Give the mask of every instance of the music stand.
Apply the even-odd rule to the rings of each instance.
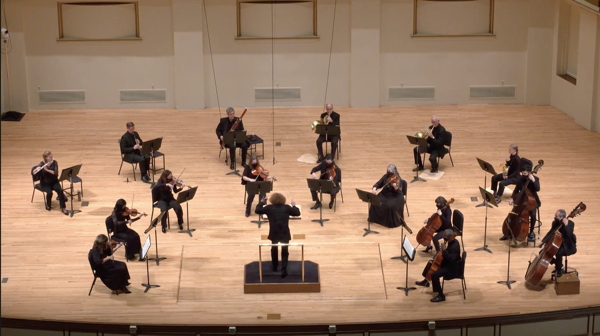
[[[396,217],[400,220],[402,229],[401,233],[401,237],[404,237],[404,229],[406,226],[407,231],[411,234],[413,233],[411,229],[409,228],[404,220],[396,210],[395,213]],[[406,263],[408,263],[407,262],[406,258],[409,257],[405,254],[404,253],[404,249],[401,249],[401,255],[399,256],[391,257],[391,259],[399,259]]]
[[[492,165],[487,162],[477,158],[477,160],[482,170],[491,174],[495,177],[496,173]],[[492,206],[487,203],[485,197],[483,201],[483,202],[475,206],[475,207],[479,207],[484,206],[492,208]],[[487,187],[487,174],[484,173],[484,189],[488,188]]]
[[[150,140],[142,142],[142,147],[140,151],[143,158],[147,155],[149,155],[151,159],[152,169],[152,175],[151,190],[155,184],[155,161],[154,152],[161,148],[162,142],[163,137],[161,137]]]
[[[488,206],[486,206],[485,221],[484,232],[484,246],[476,249],[473,251],[477,251],[484,250],[490,253],[493,253],[488,247],[487,243],[486,245],[487,233],[488,211],[488,207],[493,207],[488,204]],[[484,202],[488,202],[492,204],[493,206],[497,207],[497,204],[492,194],[486,190],[480,187],[479,187],[481,195],[484,200]]]
[[[427,140],[426,138],[422,138],[409,135],[406,135],[407,139],[408,139],[409,143],[417,146],[427,148],[428,144],[427,145]],[[426,180],[419,177],[419,166],[417,162],[416,167],[416,175],[413,180],[409,182],[412,183],[418,181],[427,182]],[[425,160],[426,150],[423,154],[423,158],[421,162],[423,165]],[[417,154],[420,155],[420,154],[417,148]]]
[[[272,191],[272,182],[270,181],[258,181],[256,182],[248,182],[246,185],[246,189],[249,195],[250,194],[258,194],[259,196],[259,202],[260,200],[260,195],[268,193]],[[261,228],[262,220],[262,215],[258,214],[258,220],[251,221],[251,223],[255,223],[258,224],[258,228]]]
[[[142,253],[139,257],[146,260],[147,272],[147,283],[140,284],[146,288],[144,292],[145,294],[150,288],[157,287],[161,287],[158,285],[154,285],[150,284],[149,272],[149,268],[147,254],[151,246],[151,241],[150,236],[147,236],[147,238],[142,248]]]
[[[82,164],[78,165],[63,169],[60,176],[59,181],[60,182],[67,180],[69,181],[70,185],[69,190],[70,188],[70,192],[69,195],[71,196],[70,205],[71,210],[67,210],[69,214],[70,218],[71,216],[72,218],[75,213],[82,212],[81,210],[73,210],[73,185],[72,178],[77,177],[78,174],[82,166]],[[63,192],[63,190],[60,191]]]
[[[326,144],[325,152],[327,156],[328,150],[328,144],[329,140],[328,137],[337,135],[338,137],[341,133],[341,129],[340,126],[331,125],[327,125],[319,124],[321,125],[316,125],[316,127],[315,132],[320,135],[325,135],[325,146]]]
[[[416,253],[416,249],[412,246],[407,236],[404,236],[402,245],[402,249],[406,255],[408,259],[408,260],[413,261]],[[396,287],[397,289],[405,291],[405,295],[408,296],[408,292],[412,290],[416,290],[416,287],[408,287],[408,261],[406,261],[406,270],[405,287]]]
[[[188,188],[190,189],[184,191],[180,191],[178,194],[177,200],[176,200],[178,204],[186,203],[186,215],[187,229],[185,230],[180,230],[177,232],[181,233],[185,233],[189,234],[190,237],[193,237],[191,232],[195,231],[197,229],[190,229],[189,226],[189,204],[188,202],[193,199],[198,188],[199,187],[195,187],[191,188]]]
[[[328,180],[324,180],[318,179],[307,178],[307,182],[309,189],[315,191],[319,192],[319,202],[322,204],[322,194],[323,192],[327,193],[331,193],[333,189],[333,182]],[[329,219],[323,219],[322,212],[323,207],[322,205],[318,208],[320,209],[320,218],[312,220],[314,222],[319,222],[321,226],[325,226],[322,224],[326,221],[329,221]]]
[[[507,276],[506,280],[498,281],[496,282],[498,283],[507,285],[508,289],[512,289],[511,284],[516,282],[516,280],[510,280],[510,269],[511,247],[511,243],[509,240],[508,245],[508,252],[507,271]],[[511,237],[515,237],[513,234],[512,229],[508,225],[508,229],[511,235]],[[516,239],[515,241],[515,246],[516,244]]]
[[[247,138],[246,133],[246,129],[241,131],[235,131],[225,132],[223,135],[223,141],[224,147],[229,149],[232,145],[236,149],[238,143],[239,144],[246,142]],[[241,175],[237,169],[236,162],[237,161],[235,157],[230,158],[234,164],[233,170],[225,175],[237,175],[241,177]]]
[[[370,209],[371,205],[381,205],[381,203],[377,195],[373,193],[357,189],[356,190],[357,194],[359,198],[360,199],[364,202],[368,203],[368,212],[369,215]],[[368,228],[364,229],[365,233],[363,234],[363,238],[364,237],[370,233],[380,234],[378,233],[380,232],[369,229],[371,225],[370,216],[368,215],[368,219],[367,220],[368,224]]]
[[[144,232],[144,234],[147,234],[150,230],[155,229],[158,223],[162,218],[166,212],[165,210],[165,212],[161,212],[154,220],[152,220],[149,226]],[[154,258],[150,258],[150,260],[155,260],[157,265],[158,266],[159,266],[159,262],[166,259],[166,257],[159,257],[158,252],[157,230],[154,230],[155,234],[155,249],[156,257]]]

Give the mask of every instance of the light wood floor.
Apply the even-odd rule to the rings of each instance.
[[[315,136],[308,127],[321,111],[321,107],[289,108],[267,109],[250,109],[244,118],[245,128],[265,139],[265,167],[278,179],[274,189],[296,200],[304,208],[303,219],[291,222],[292,234],[304,234],[307,258],[321,264],[321,294],[243,295],[243,265],[258,259],[258,246],[269,225],[259,228],[244,216],[243,188],[238,177],[224,175],[230,171],[219,156],[214,129],[219,119],[219,111],[132,110],[30,111],[21,122],[2,122],[1,186],[2,277],[9,280],[1,285],[2,317],[104,323],[177,325],[224,324],[230,325],[386,322],[434,320],[530,313],[600,305],[600,287],[596,248],[598,232],[600,182],[600,135],[585,130],[555,108],[512,105],[463,106],[389,107],[366,109],[335,107],[342,117],[342,156],[337,162],[344,172],[344,203],[338,202],[337,212],[324,209],[325,227],[313,222],[319,212],[309,210],[312,204],[305,180],[313,165],[296,161],[302,154],[315,153]],[[404,179],[412,180],[412,148],[405,136],[428,127],[432,113],[440,116],[441,122],[454,136],[452,151],[455,167],[446,156],[439,168],[446,173],[440,180],[409,184],[407,224],[416,232],[435,209],[433,200],[439,195],[456,200],[452,207],[465,214],[464,244],[467,251],[467,301],[463,300],[459,282],[446,283],[447,303],[430,304],[431,288],[415,290],[407,296],[395,288],[405,285],[405,264],[389,258],[398,255],[401,230],[373,225],[381,234],[362,237],[368,207],[357,199],[355,188],[368,190],[393,162]],[[150,283],[161,285],[144,294],[141,283],[146,282],[146,263],[128,262],[133,294],[115,296],[99,281],[87,297],[92,278],[86,256],[96,235],[105,232],[104,218],[109,215],[116,200],[123,197],[141,211],[151,212],[150,185],[140,182],[124,183],[133,178],[130,165],[124,164],[121,176],[117,175],[120,162],[118,142],[127,121],[134,121],[143,140],[164,136],[162,152],[166,154],[167,167],[182,178],[186,183],[199,186],[199,193],[189,205],[190,226],[197,229],[192,238],[173,229],[166,234],[159,233],[159,254],[168,258],[157,265],[150,263]],[[582,200],[589,209],[575,220],[579,251],[568,262],[580,272],[581,294],[577,296],[557,296],[552,285],[537,291],[526,289],[523,277],[529,261],[538,248],[513,248],[509,278],[517,280],[512,290],[496,282],[507,278],[507,243],[499,241],[501,224],[509,210],[507,194],[498,209],[489,209],[487,242],[493,254],[472,251],[484,243],[485,208],[474,208],[481,200],[478,189],[484,182],[484,174],[477,165],[476,156],[497,166],[504,161],[510,143],[518,143],[522,157],[546,162],[540,173],[542,234],[547,230],[557,208],[571,209]],[[60,214],[56,200],[50,213],[44,210],[41,192],[30,202],[32,190],[29,171],[46,149],[51,150],[62,168],[82,163],[85,208],[75,201],[75,208],[83,211],[70,218]],[[429,255],[418,251],[416,260],[409,265],[409,285],[418,280]],[[150,219],[136,222],[133,227],[141,236]],[[267,320],[267,314],[281,314],[281,320]],[[291,259],[299,259],[299,251],[291,250]],[[124,260],[124,251],[119,251],[116,259]]]

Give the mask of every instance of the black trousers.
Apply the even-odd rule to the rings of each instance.
[[[278,246],[272,246],[271,249],[271,255],[273,270],[276,271],[278,266]],[[282,246],[282,250],[281,254],[282,258],[282,271],[287,269],[289,252],[288,251],[288,246]],[[289,239],[288,241],[281,240],[279,241],[275,240],[271,240],[272,244],[282,243],[286,244],[289,243]]]
[[[333,201],[335,200],[336,196],[340,189],[339,187],[334,187],[331,192],[330,195],[330,200]],[[317,191],[311,190],[312,200],[316,202],[320,201],[319,197],[319,193]],[[328,193],[323,193],[326,194]]]
[[[425,148],[420,146],[416,146],[413,150],[414,154],[414,163],[420,167],[424,166],[423,165],[421,154],[422,154],[426,152],[430,154],[429,159],[429,160],[431,164],[431,169],[433,170],[437,170],[438,166],[437,159],[440,155],[439,151],[435,150],[430,147]]]
[[[503,174],[497,174],[492,177],[491,188],[496,196],[502,196],[505,188],[508,185],[516,185],[519,179],[519,176],[505,179],[503,178]]]
[[[235,162],[236,155],[235,154],[236,147],[241,148],[242,154],[241,152],[242,163],[246,164],[247,153],[249,146],[249,145],[248,141],[246,141],[242,143],[237,143],[236,146],[232,146],[228,144],[225,145],[226,148],[229,148],[230,153],[230,157],[231,163]]]
[[[443,238],[445,229],[441,231],[437,232],[432,238],[433,244],[435,247],[436,252],[439,251],[440,251],[440,247],[439,240]]]
[[[326,135],[322,134],[316,139],[316,144],[318,152],[318,156],[320,157],[324,157],[323,152],[323,143],[326,142],[331,142],[331,152],[332,158],[335,158],[338,146],[339,136],[337,135],[328,135],[326,140]]]
[[[158,201],[157,205],[161,210],[161,212],[164,212],[170,210],[168,209],[173,209],[176,213],[178,220],[178,224],[181,225],[184,223],[183,215],[183,211],[181,205],[174,199],[169,202],[168,203],[162,200]],[[167,228],[167,219],[166,215],[164,215],[161,220],[161,224],[163,228]]]
[[[432,278],[432,282],[433,292],[437,292],[439,296],[440,295],[443,295],[440,280],[441,277],[446,276],[450,274],[450,270],[446,268],[441,268],[434,272],[433,271],[431,278]]]
[[[566,256],[565,249],[561,246],[558,250],[555,256],[554,263],[556,272],[557,272],[562,269],[563,265],[563,257],[565,257]]]
[[[135,153],[133,155],[132,161],[138,163],[140,168],[140,172],[142,176],[146,176],[148,172],[150,164],[151,159],[149,155],[142,156],[142,155]]]
[[[246,203],[246,213],[251,213],[252,205],[254,199],[256,195],[257,194],[252,193],[248,193],[248,195]],[[259,197],[259,200],[266,196],[266,193],[261,193]]]
[[[534,231],[535,226],[537,219],[537,208],[534,209],[534,210],[530,212],[530,228],[529,233],[533,233]]]
[[[46,204],[49,208],[51,206],[52,196],[52,191],[56,192],[58,196],[61,210],[66,208],[66,197],[63,192],[59,182],[57,181],[51,185],[43,184],[39,183],[41,188],[46,194]]]

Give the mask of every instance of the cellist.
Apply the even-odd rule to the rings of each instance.
[[[226,109],[227,117],[221,118],[219,123],[216,129],[216,133],[221,142],[224,146],[229,148],[230,152],[230,168],[233,170],[235,166],[235,162],[236,158],[235,153],[236,145],[242,149],[242,153],[241,157],[242,161],[242,165],[246,166],[247,149],[248,151],[249,145],[248,139],[242,143],[238,143],[234,146],[228,146],[227,144],[223,144],[223,137],[224,133],[231,131],[233,126],[236,122],[239,119],[235,117],[235,112],[232,106]],[[243,131],[244,129],[242,120],[240,120],[234,131]]]
[[[273,179],[271,175],[267,175],[266,179],[261,176],[260,168],[261,170],[262,168],[256,155],[251,156],[250,164],[245,167],[242,177],[242,184],[245,185],[249,182],[272,181]],[[256,195],[248,193],[248,199],[247,197],[245,216],[249,217],[253,201]],[[266,197],[266,193],[261,193],[259,196],[259,200],[260,200]]]
[[[549,263],[555,265],[555,270],[552,272],[556,274],[556,277],[560,277],[563,272],[562,265],[563,267],[563,257],[577,253],[576,242],[576,236],[574,233],[574,222],[568,219],[565,210],[560,209],[555,213],[555,217],[551,228],[538,247],[541,247],[545,244],[547,239],[558,229],[562,236],[562,243],[555,256]]]
[[[527,188],[531,193],[535,199],[536,203],[536,208],[529,212],[530,220],[530,226],[529,230],[528,241],[535,241],[536,239],[534,231],[536,220],[537,222],[536,210],[541,206],[541,202],[539,198],[538,193],[540,190],[540,181],[538,177],[532,174],[532,165],[525,165],[521,167],[521,176],[518,181],[509,201],[509,205],[512,206],[522,190],[528,179],[531,181],[527,184]],[[503,235],[499,240],[506,240],[509,238]]]
[[[437,211],[437,213],[440,217],[442,224],[435,234],[432,238],[433,243],[435,247],[436,252],[439,252],[440,250],[439,240],[444,237],[444,231],[452,228],[451,217],[452,211],[446,199],[442,196],[438,196],[435,200]],[[431,243],[424,252],[429,252],[432,248]],[[427,218],[424,222],[424,224],[427,224],[428,220]]]
[[[447,229],[443,231],[443,236],[444,240],[447,244],[447,248],[442,250],[443,259],[439,269],[433,272],[431,276],[431,280],[433,284],[433,292],[438,293],[436,297],[430,300],[432,302],[438,302],[445,301],[445,296],[442,291],[442,290],[439,278],[444,277],[447,279],[458,277],[460,272],[461,253],[460,244],[455,238],[454,231],[451,229]],[[429,282],[426,278],[421,281],[414,282],[420,286],[429,287]]]

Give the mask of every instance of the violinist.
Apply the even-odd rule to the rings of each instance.
[[[150,179],[148,175],[148,172],[150,164],[150,155],[142,155],[141,150],[143,141],[139,135],[135,130],[135,126],[133,122],[127,122],[126,124],[127,132],[120,138],[120,145],[121,153],[124,154],[123,160],[127,162],[139,163],[140,171],[142,177],[142,181],[146,183],[150,183]]]
[[[127,226],[140,219],[145,213],[136,213],[137,216],[131,218],[132,210],[126,207],[127,202],[123,199],[119,199],[116,203],[113,211],[111,215],[111,219],[113,224],[113,236],[125,241],[125,255],[127,260],[135,260],[135,254],[139,254],[139,261],[145,261],[140,257],[142,256],[141,247],[141,240],[138,233]]]
[[[173,209],[176,213],[178,220],[179,229],[183,231],[183,225],[184,221],[183,216],[183,211],[181,205],[174,199],[173,193],[179,193],[183,188],[182,183],[177,183],[170,170],[164,170],[161,175],[157,183],[153,189],[153,200],[157,201],[157,205],[161,210],[163,212]],[[166,234],[167,224],[167,217],[163,215],[161,222],[162,232]]]
[[[341,175],[341,170],[334,162],[331,154],[328,154],[322,162],[318,165],[313,168],[310,173],[313,179],[317,179],[328,180],[332,181],[334,186],[330,194],[331,196],[329,206],[330,210],[333,207],[336,196],[340,189]],[[311,208],[312,210],[318,209],[322,206],[318,196],[317,191],[311,189],[312,200],[316,202]]]
[[[382,176],[378,182],[373,185],[373,193],[376,193],[382,205],[371,205],[369,209],[369,221],[383,225],[392,228],[402,225],[401,221],[397,217],[396,212],[403,218],[404,202],[404,196],[402,190],[402,180],[395,165],[391,164],[387,166],[386,174]]]
[[[531,181],[527,184],[527,188],[531,193],[535,199],[536,203],[536,208],[529,212],[530,220],[529,234],[526,240],[535,242],[536,239],[534,231],[536,220],[537,222],[537,215],[536,210],[541,206],[541,202],[539,198],[538,193],[540,190],[540,181],[538,177],[532,174],[532,168],[531,164],[526,164],[528,165],[521,166],[521,170],[519,178],[515,188],[509,201],[509,205],[513,205],[515,200],[516,200],[528,180]],[[510,237],[502,236],[499,240],[506,240]]]
[[[428,147],[423,147],[417,146],[413,149],[415,164],[419,166],[412,171],[417,171],[424,170],[423,162],[420,155],[426,152],[430,153],[429,160],[431,164],[431,173],[437,173],[438,171],[437,157],[443,158],[446,153],[444,145],[446,134],[446,130],[440,123],[438,115],[434,115],[431,119],[431,126],[429,126],[429,131],[427,137]]]
[[[112,290],[121,292],[127,294],[131,293],[127,288],[130,284],[128,281],[130,277],[127,266],[124,262],[114,260],[113,252],[118,248],[111,248],[107,235],[101,234],[96,237],[96,238],[88,254],[88,260],[90,264],[94,269],[97,275],[106,286]]]
[[[250,160],[250,164],[245,166],[244,172],[242,176],[242,184],[246,186],[248,182],[271,181],[273,180],[273,176],[269,175],[267,170],[266,174],[263,167],[261,166],[257,157],[253,155]],[[253,201],[256,195],[248,193],[245,215],[247,217],[249,217]],[[263,199],[265,197],[265,193],[261,193],[259,196],[259,199]]]
[[[438,294],[437,296],[429,301],[433,302],[440,302],[445,301],[445,296],[441,289],[440,278],[451,279],[460,276],[460,270],[461,256],[460,243],[455,238],[454,231],[451,229],[447,229],[443,231],[443,237],[446,244],[447,242],[447,248],[442,250],[443,259],[439,269],[435,271],[431,274],[431,281],[433,284],[433,292]],[[426,278],[421,281],[414,282],[420,286],[429,287],[430,283]]]
[[[568,219],[565,209],[560,209],[555,213],[555,217],[551,228],[546,236],[539,245],[540,248],[545,244],[548,237],[558,229],[562,236],[562,243],[555,256],[549,263],[555,265],[555,270],[552,272],[555,273],[556,277],[560,277],[564,273],[563,268],[563,257],[577,253],[576,242],[576,236],[574,233],[574,222]]]
[[[50,151],[45,151],[43,154],[43,161],[37,166],[33,168],[32,175],[38,175],[41,189],[46,193],[46,200],[45,204],[46,210],[51,211],[52,191],[57,193],[61,210],[63,214],[67,215],[69,214],[66,208],[66,196],[65,196],[58,179],[58,164]]]
[[[330,135],[320,134],[316,142],[318,153],[318,159],[317,163],[321,163],[325,159],[323,155],[323,142],[331,142],[331,156],[335,158],[335,156],[338,147],[339,135]],[[338,126],[339,128],[340,122],[340,116],[338,112],[333,111],[333,105],[329,102],[326,106],[326,111],[320,115],[320,120],[327,120],[327,125]]]
[[[228,107],[226,111],[228,117],[221,118],[219,123],[216,129],[216,133],[222,145],[230,149],[230,169],[234,170],[236,157],[235,153],[236,147],[240,147],[242,152],[241,154],[242,164],[246,166],[247,151],[249,147],[249,143],[247,139],[244,143],[237,143],[236,146],[230,146],[230,144],[223,144],[223,137],[224,133],[231,131],[233,126],[236,122],[238,120],[235,116],[235,111],[232,107]],[[244,131],[243,121],[239,120],[239,123],[234,131]]]
[[[518,146],[515,144],[511,144],[508,149],[509,157],[505,159],[505,165],[508,169],[507,174],[502,173],[492,176],[491,188],[494,192],[494,196],[498,205],[501,201],[501,198],[503,194],[504,190],[507,185],[512,185],[517,183],[519,179],[520,169],[520,158],[518,154]]]
[[[452,211],[446,199],[442,196],[438,196],[435,200],[437,211],[437,213],[440,217],[442,224],[435,234],[432,238],[433,244],[435,247],[436,252],[439,252],[440,250],[439,240],[444,237],[444,231],[452,228],[451,219]],[[429,252],[432,248],[431,243],[424,252]],[[428,220],[426,219],[423,223],[427,224]]]

